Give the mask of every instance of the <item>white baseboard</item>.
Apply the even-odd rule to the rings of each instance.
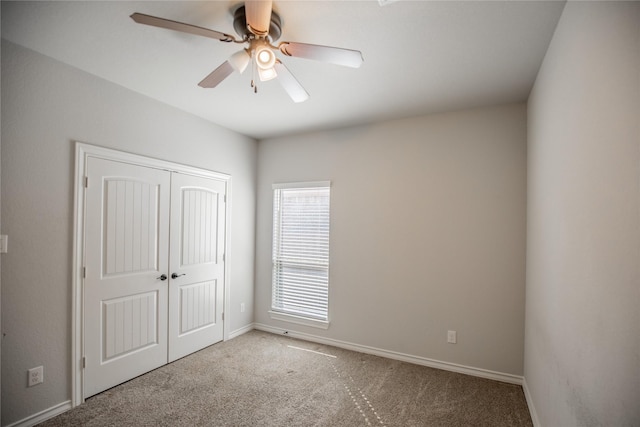
[[[8,425],[7,427],[30,427],[63,413],[71,409],[72,405],[70,400],[68,400],[52,407],[30,416],[21,420]]]
[[[284,329],[258,323],[253,323],[255,329],[276,334],[285,334],[291,337],[333,346],[359,352],[420,365],[469,375],[519,385],[523,385],[523,377],[511,374],[504,373],[478,368],[411,355],[352,343]]]
[[[527,384],[526,377],[524,377],[523,380],[523,384],[522,384],[525,397],[528,406],[532,421],[534,427],[541,427],[542,425],[540,422],[535,409],[534,403]]]
[[[352,343],[284,329],[258,323],[252,323],[229,333],[229,339],[233,339],[254,329],[281,335],[285,334],[290,337],[373,355],[443,370],[520,385],[522,385],[534,427],[541,427],[532,399],[526,383],[526,379],[520,376],[436,360]],[[21,420],[10,424],[5,427],[30,427],[63,413],[72,408],[72,404],[69,400]]]
[[[245,326],[229,333],[229,335],[228,339],[232,339],[251,331],[251,330],[255,329],[253,323],[250,324]]]

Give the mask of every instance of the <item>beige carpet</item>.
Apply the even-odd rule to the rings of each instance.
[[[210,347],[88,399],[85,404],[41,424],[47,426],[527,426],[532,424],[522,389],[518,386],[420,366],[257,331],[253,331],[234,339]]]

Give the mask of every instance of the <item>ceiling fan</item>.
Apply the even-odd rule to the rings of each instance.
[[[360,51],[335,47],[284,41],[276,46],[272,44],[281,37],[281,21],[279,15],[272,10],[272,0],[259,1],[247,1],[235,10],[233,26],[241,39],[237,39],[232,35],[201,27],[139,13],[132,13],[131,18],[138,23],[216,39],[223,42],[245,44],[245,48],[237,52],[197,84],[204,88],[214,88],[235,71],[243,73],[250,64],[252,65],[251,87],[257,94],[257,83],[255,77],[256,73],[260,81],[266,81],[276,78],[294,102],[302,102],[309,98],[308,93],[274,53],[278,50],[286,56],[305,58],[355,68],[362,64],[363,58]]]

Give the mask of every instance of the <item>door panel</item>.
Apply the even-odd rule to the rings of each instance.
[[[195,266],[215,262],[217,258],[217,230],[216,226],[217,220],[218,193],[205,188],[198,188],[184,187],[180,190],[182,195],[180,199],[182,223],[177,226],[182,228],[180,243],[180,267]],[[178,176],[176,180],[184,179],[186,176]]]
[[[222,181],[176,173],[172,174],[171,233],[170,272],[178,276],[171,280],[169,286],[169,362],[222,340],[223,336],[222,314],[223,304],[224,263],[223,256],[225,233],[225,206],[226,183]]]
[[[157,186],[152,183],[119,178],[104,178],[104,194],[105,198],[104,209],[104,254],[103,271],[105,276],[148,271],[158,271],[157,239],[158,219],[158,201]]]
[[[216,307],[215,303],[216,291],[216,281],[210,281],[208,282],[199,283],[188,285],[180,286],[180,313],[181,311],[179,334],[182,335],[213,324],[215,323],[216,315]]]
[[[84,329],[86,367],[84,373],[84,398],[90,396],[167,363],[168,346],[167,331],[168,296],[168,280],[163,281],[158,278],[168,272],[170,172],[89,157],[87,167],[88,185],[86,192],[85,234]]]
[[[120,178],[104,178],[105,209],[104,234],[104,254],[103,271],[105,276],[123,273],[129,273],[149,271],[157,271],[158,267],[157,227],[158,207],[157,185],[152,183]]]
[[[158,343],[157,323],[158,309],[158,291],[137,295],[133,295],[120,298],[116,298],[102,302],[102,312],[103,357],[102,361],[107,362],[116,357],[130,353]]]

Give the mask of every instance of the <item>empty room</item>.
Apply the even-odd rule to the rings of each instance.
[[[247,426],[640,426],[640,2],[632,1],[179,1],[1,1],[0,233],[1,427],[88,425]]]

